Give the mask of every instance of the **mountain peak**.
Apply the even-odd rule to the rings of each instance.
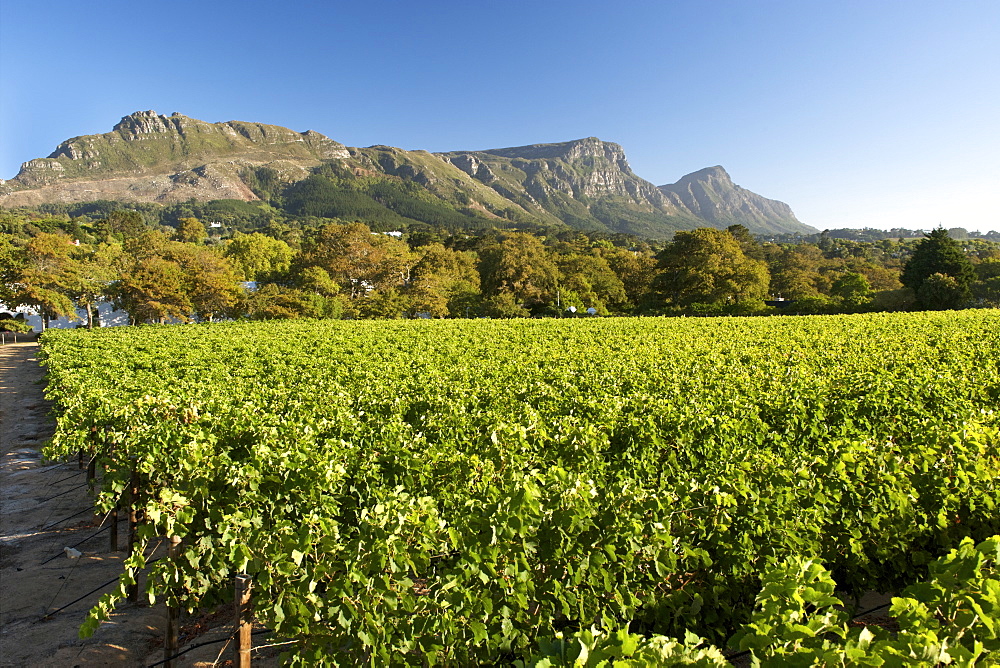
[[[133,199],[162,202],[181,201],[190,197],[252,199],[256,198],[237,174],[245,167],[272,164],[278,169],[301,174],[325,160],[348,157],[349,153],[343,145],[313,131],[301,133],[279,126],[236,121],[212,123],[191,118],[175,112],[168,117],[148,109],[124,116],[108,133],[74,137],[63,142],[47,157],[25,162],[16,177],[5,183],[0,201],[5,206],[29,205],[49,200],[76,201],[86,197],[93,199]]]
[[[158,114],[152,110],[134,112],[124,117],[113,127],[112,131],[123,136],[136,136],[144,134],[152,134],[173,132],[178,130],[181,126],[192,122],[201,123],[175,112],[169,117]],[[58,157],[54,153],[51,157]]]
[[[745,225],[758,232],[780,232],[796,228],[807,228],[796,217],[788,205],[780,201],[768,199],[735,184],[722,166],[717,165],[688,174],[673,184],[659,186],[659,190],[665,195],[675,198],[695,214],[719,227],[723,227],[737,223]]]
[[[624,152],[621,146],[615,143],[603,141],[596,137],[588,137],[564,142],[527,145],[523,146],[475,151],[461,151],[452,153],[488,154],[506,158],[518,158],[526,160],[572,160],[587,157],[601,157],[610,159],[615,162],[624,159]]]
[[[708,167],[691,173],[684,176],[671,186],[680,186],[687,183],[705,181],[717,181],[730,184],[733,184],[731,177],[721,164],[716,166]]]

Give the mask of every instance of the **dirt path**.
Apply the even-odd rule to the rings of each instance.
[[[75,462],[64,463],[43,462],[40,450],[55,428],[43,395],[43,371],[36,361],[37,343],[0,345],[0,667],[148,666],[163,659],[164,606],[144,603],[123,605],[90,639],[80,640],[77,632],[91,606],[117,583],[107,584],[120,574],[125,552],[110,552],[109,530],[97,534],[102,521],[87,510],[93,503],[86,485],[86,472]],[[215,615],[210,618],[182,620],[182,646],[196,641],[185,637],[185,623],[199,642],[228,635],[225,615]],[[225,646],[218,643],[190,653],[175,662],[174,666],[212,666]],[[63,548],[73,546],[83,554],[77,558],[69,558]],[[120,523],[121,544],[124,548],[127,522]]]

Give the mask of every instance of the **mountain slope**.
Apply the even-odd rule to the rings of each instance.
[[[704,223],[689,211],[661,193],[653,184],[633,174],[621,146],[592,137],[568,142],[476,151],[441,153],[441,157],[526,210],[542,218],[562,221],[577,229],[625,232],[650,237],[666,237],[679,229],[690,229]]]
[[[100,200],[170,203],[198,200],[231,199],[252,201],[284,193],[290,214],[378,221],[386,225],[404,225],[413,220],[450,227],[477,227],[506,221],[568,227],[588,231],[623,232],[649,238],[669,238],[676,230],[744,224],[754,233],[815,231],[796,220],[789,207],[736,186],[720,166],[686,176],[677,183],[658,187],[634,174],[620,145],[592,137],[566,142],[484,150],[432,153],[379,146],[352,149],[313,131],[301,133],[277,126],[243,122],[207,123],[175,113],[169,117],[146,111],[125,116],[110,133],[77,137],[62,143],[49,157],[28,161],[14,179],[0,183],[0,206],[7,207]]]
[[[665,195],[675,197],[696,216],[711,223],[713,227],[723,228],[735,224],[742,224],[755,233],[785,233],[790,232],[811,233],[815,230],[798,222],[789,206],[782,202],[765,198],[735,184],[722,166],[716,166],[703,169],[685,176],[674,184],[659,186],[659,190]]]
[[[208,123],[175,113],[168,117],[147,110],[124,117],[109,133],[78,137],[62,142],[49,157],[25,162],[16,177],[0,186],[0,206],[30,206],[48,202],[70,202],[102,199],[170,203],[185,201],[191,197],[198,199],[226,198],[252,200],[257,198],[238,175],[241,170],[251,166],[267,165],[298,178],[306,177],[309,169],[326,160],[349,156],[344,146],[316,132],[299,133],[277,126],[244,122]]]

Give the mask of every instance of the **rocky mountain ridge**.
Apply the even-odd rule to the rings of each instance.
[[[751,229],[780,234],[789,227],[794,227],[798,222],[789,206],[782,202],[765,198],[735,184],[722,166],[713,166],[687,175],[674,184],[659,186],[659,190],[665,195],[676,197],[694,214],[718,227],[725,227],[735,224],[742,224]]]
[[[326,160],[349,157],[346,147],[314,131],[299,133],[279,126],[244,122],[209,123],[175,113],[167,117],[146,110],[125,116],[109,133],[76,137],[62,142],[48,157],[31,160],[23,164],[17,176],[0,186],[0,206],[34,206],[50,202],[72,202],[102,199],[143,202],[174,203],[190,199],[257,199],[238,174],[242,169],[266,164],[288,173],[291,179],[305,177],[311,169]]]
[[[788,205],[762,197],[735,185],[721,167],[708,168],[684,177],[676,183],[658,187],[634,174],[620,145],[591,137],[567,142],[435,154],[383,146],[351,149],[315,131],[297,132],[278,126],[236,121],[209,123],[175,113],[167,117],[148,110],[124,117],[109,133],[76,137],[61,143],[49,157],[27,161],[16,177],[0,185],[0,206],[7,207],[99,200],[170,203],[215,199],[258,200],[248,173],[264,167],[285,184],[300,182],[322,165],[332,165],[357,178],[393,178],[411,182],[448,206],[475,215],[542,222],[579,229],[629,233],[652,238],[668,237],[676,230],[741,223],[755,232],[810,232],[814,230],[796,220]]]

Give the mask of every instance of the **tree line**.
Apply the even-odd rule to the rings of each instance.
[[[676,233],[671,241],[655,244],[624,235],[533,228],[455,232],[443,227],[428,226],[403,233],[377,233],[363,223],[332,219],[309,220],[306,224],[273,223],[254,232],[215,237],[197,216],[179,218],[173,225],[150,224],[138,211],[116,209],[95,220],[20,211],[0,214],[0,301],[9,308],[32,307],[46,319],[58,316],[78,317],[82,326],[96,326],[95,305],[106,300],[128,313],[132,323],[228,319],[566,316],[591,312],[601,315],[684,315],[857,312],[875,310],[940,309],[1000,305],[1000,244],[979,239],[955,240],[941,228],[919,238],[862,242],[822,236],[817,243],[778,243],[758,240],[739,224],[724,230],[705,228]]]

